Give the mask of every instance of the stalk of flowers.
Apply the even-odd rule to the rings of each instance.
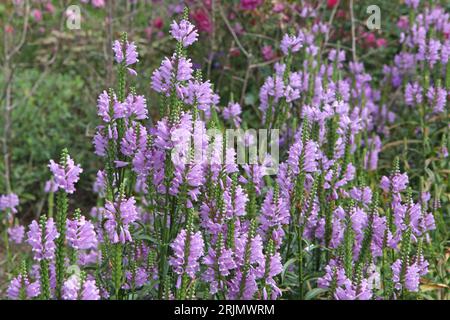
[[[193,226],[194,213],[192,209],[190,209],[187,216],[186,229],[182,229],[171,245],[174,255],[169,259],[169,263],[172,267],[174,271],[178,276],[176,283],[177,292],[176,297],[178,299],[187,299],[187,292],[188,288],[195,285],[195,278],[200,268],[199,259],[203,256],[204,250],[204,242],[200,232],[193,232],[194,224]]]
[[[74,184],[79,180],[79,175],[83,171],[79,165],[75,165],[74,161],[69,156],[67,149],[62,150],[60,165],[51,160],[50,161],[49,167],[53,175],[53,180],[57,188],[57,213],[55,219],[58,235],[56,250],[56,275],[57,279],[56,288],[56,294],[57,298],[61,298],[61,290],[65,276],[66,243],[66,225],[68,209],[68,194],[72,194],[75,190]]]
[[[86,275],[83,271],[80,275],[76,274],[71,275],[64,283],[62,290],[63,294],[62,295],[62,300],[99,300],[100,298],[99,290],[95,284],[95,280],[91,279],[87,279]]]
[[[9,242],[9,238],[13,239],[14,243],[21,243],[23,236],[23,230],[20,226],[14,227],[15,216],[17,213],[17,207],[19,204],[19,197],[13,193],[9,193],[11,194],[0,195],[0,214],[3,216],[0,216],[0,225],[4,226],[3,231],[2,229],[3,235],[4,247],[5,247],[7,262],[8,266],[11,259]]]
[[[19,274],[11,280],[7,290],[7,295],[9,299],[14,300],[24,300],[36,298],[40,295],[40,285],[39,281],[30,282],[27,270],[26,262],[22,262],[22,265]]]
[[[50,265],[55,263],[55,253],[56,247],[55,240],[57,240],[59,236],[56,225],[52,218],[48,219],[48,221],[45,215],[42,215],[39,223],[34,220],[30,225],[27,234],[27,241],[32,248],[33,256],[34,260],[38,262],[40,287],[40,297],[45,300],[49,300],[52,296],[50,280]]]

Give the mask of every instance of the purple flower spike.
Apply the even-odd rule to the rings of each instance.
[[[192,44],[197,41],[198,35],[197,31],[195,28],[195,26],[188,21],[183,19],[184,20],[181,20],[179,24],[175,21],[171,24],[171,28],[170,33],[171,34],[173,38],[182,43],[183,46],[186,47],[190,46]]]
[[[67,163],[65,167],[61,165],[56,163],[52,160],[50,160],[49,168],[53,174],[55,184],[61,189],[65,190],[65,192],[72,194],[75,190],[75,183],[78,182],[80,173],[84,172],[80,165],[75,165],[74,161],[67,155]]]

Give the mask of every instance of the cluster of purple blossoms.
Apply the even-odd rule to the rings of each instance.
[[[185,47],[187,47],[191,45],[195,42],[197,41],[198,35],[197,31],[195,28],[195,26],[188,21],[183,19],[178,24],[175,20],[171,25],[171,28],[170,33],[174,39],[175,39],[179,42]]]
[[[138,213],[135,205],[136,201],[135,201],[134,197],[127,199],[121,199],[118,203],[114,203],[107,201],[105,205],[105,209],[104,216],[105,220],[104,227],[109,236],[109,240],[113,243],[124,243],[128,241],[133,242],[130,232],[129,228],[138,218]]]
[[[89,280],[81,281],[80,277],[75,274],[71,276],[64,282],[62,300],[100,300],[100,293],[98,289],[94,280]]]
[[[40,293],[40,286],[38,281],[30,282],[26,275],[20,274],[12,279],[7,290],[7,295],[9,299],[14,300],[18,300],[23,298],[28,299],[32,299],[38,297]],[[25,297],[21,297],[22,292],[24,291]]]
[[[280,46],[281,49],[284,54],[284,55],[288,55],[290,53],[294,53],[299,51],[302,48],[304,41],[302,32],[297,35],[293,35],[285,34],[282,39]]]
[[[75,190],[75,183],[79,181],[79,176],[83,171],[80,165],[75,165],[74,161],[68,155],[65,163],[67,164],[63,165],[56,163],[52,160],[50,160],[49,168],[53,175],[53,180],[58,189],[61,189],[70,194],[72,194]]]
[[[29,226],[29,230],[27,233],[27,240],[28,244],[32,247],[33,254],[35,260],[39,261],[43,259],[48,260],[53,260],[55,257],[55,251],[56,247],[55,242],[59,235],[57,231],[56,226],[52,218],[51,218],[46,221],[43,230],[36,220],[32,221],[32,222]]]
[[[23,226],[16,226],[14,227],[8,228],[8,232],[9,240],[14,242],[17,244],[23,243],[22,242],[25,235],[25,227]]]
[[[120,64],[124,64],[127,69],[132,75],[136,75],[136,71],[128,66],[138,63],[138,54],[136,46],[134,42],[129,43],[128,41],[122,44],[119,40],[115,40],[113,44],[112,50],[113,50],[116,62]]]
[[[175,273],[179,275],[186,274],[191,278],[195,278],[200,269],[199,259],[204,255],[204,242],[200,232],[190,234],[184,229],[182,229],[171,245],[170,245],[175,255],[169,259],[169,263],[172,267]],[[180,287],[181,276],[177,282],[177,287]]]
[[[17,213],[17,207],[19,204],[19,198],[16,194],[12,193],[10,194],[4,195],[0,195],[0,211],[5,211],[9,208],[10,212],[14,214]]]
[[[69,245],[73,248],[77,250],[92,249],[96,248],[98,243],[96,233],[94,229],[92,222],[86,220],[84,216],[82,216],[78,219],[72,220],[68,219],[67,224],[67,233],[66,237]]]

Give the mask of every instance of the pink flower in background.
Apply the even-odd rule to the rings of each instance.
[[[374,46],[376,43],[376,38],[374,34],[372,33],[365,33],[367,34],[363,35],[365,42],[366,45],[370,46]]]
[[[264,59],[264,60],[269,61],[275,58],[275,52],[274,54],[272,46],[268,45],[266,45],[261,48],[261,53]]]
[[[156,29],[160,29],[164,26],[164,22],[162,18],[160,17],[156,17],[153,21],[152,23],[153,27],[158,28]]]
[[[279,13],[283,11],[284,9],[285,8],[283,3],[278,2],[274,4],[272,9],[274,13]]]
[[[253,10],[257,8],[258,6],[262,5],[263,1],[264,0],[241,0],[240,3],[242,9],[245,10]]]
[[[386,39],[382,38],[378,38],[376,41],[376,45],[378,48],[382,47],[386,47],[387,43]]]
[[[55,9],[52,3],[51,2],[47,2],[45,5],[45,7],[46,11],[52,14],[55,12]]]
[[[339,0],[327,0],[327,8],[331,9],[335,7],[338,4]]]
[[[193,20],[194,20],[197,27],[199,31],[208,32],[206,33],[211,33],[213,27],[209,16],[206,10],[199,8],[194,11],[191,15]]]
[[[41,11],[37,9],[33,9],[31,12],[31,14],[36,22],[38,22],[42,21],[42,13]]]
[[[105,6],[105,1],[103,0],[92,0],[92,5],[97,8],[100,8]]]
[[[409,26],[409,21],[407,16],[401,16],[398,21],[397,24],[397,26],[401,29],[402,29],[406,30]]]

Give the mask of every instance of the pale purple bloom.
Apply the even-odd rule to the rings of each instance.
[[[197,31],[195,28],[195,26],[188,21],[183,19],[184,20],[181,20],[179,24],[175,21],[172,22],[171,27],[170,33],[174,39],[175,39],[179,42],[181,42],[184,47],[188,47],[196,41],[197,41],[198,35]]]
[[[240,115],[242,111],[242,109],[239,103],[234,103],[230,102],[222,111],[222,115],[225,120],[229,120],[233,122],[233,124],[237,127],[239,127],[241,120]]]
[[[16,208],[19,204],[19,198],[16,194],[12,193],[9,194],[0,196],[0,211],[4,211],[7,209],[9,209],[13,214],[17,213],[17,208]]]
[[[25,234],[25,230],[24,226],[17,226],[15,227],[10,227],[7,232],[10,240],[18,244],[22,243]]]
[[[289,204],[286,200],[279,196],[276,202],[273,198],[273,190],[270,190],[266,195],[261,209],[261,213],[260,218],[261,224],[260,229],[263,236],[273,240],[277,246],[281,246],[285,233],[283,227],[288,224],[290,219]],[[270,231],[269,235],[267,233]]]
[[[7,293],[8,298],[12,300],[16,300],[20,298],[20,293],[22,289],[25,289],[26,298],[31,299],[37,297],[40,293],[40,288],[39,281],[37,281],[30,283],[27,276],[21,274],[16,277],[12,279],[9,285],[6,293]]]
[[[116,62],[121,64],[124,60],[124,50],[125,52],[125,65],[128,66],[134,64],[139,61],[138,60],[138,54],[137,52],[135,43],[133,42],[129,43],[128,40],[125,45],[125,49],[119,40],[115,40],[113,44],[113,49],[115,57]]]
[[[107,231],[109,238],[112,243],[117,243],[119,242],[124,243],[128,241],[133,242],[129,229],[130,224],[134,223],[138,218],[138,213],[135,205],[135,201],[134,197],[132,197],[128,199],[123,199],[118,203],[113,204],[112,202],[106,200],[105,208],[104,217],[106,221],[104,224],[105,230]]]
[[[302,33],[300,33],[296,36],[297,35],[292,35],[286,34],[284,35],[281,42],[280,47],[285,56],[289,54],[289,53],[293,53],[297,52],[303,47],[303,43],[304,41]]]
[[[66,166],[64,167],[61,165],[56,163],[52,160],[50,160],[49,168],[53,174],[53,178],[55,183],[59,188],[64,190],[68,193],[73,193],[75,190],[74,184],[79,181],[79,174],[83,172],[83,170],[79,165],[75,165],[74,161],[73,161],[68,154],[66,161]]]
[[[189,248],[188,256],[186,257],[185,255],[187,235],[187,231],[184,229],[182,229],[170,246],[172,248],[174,255],[169,258],[169,263],[173,268],[175,273],[181,276],[185,272],[189,277],[194,278],[196,274],[200,269],[199,260],[203,255],[204,246],[204,242],[200,231],[190,235]]]
[[[162,93],[169,95],[172,90],[180,91],[180,86],[179,82],[187,81],[191,79],[193,71],[192,64],[190,60],[183,57],[176,58],[175,54],[171,59],[166,57],[162,62],[160,67],[153,72],[151,84],[152,88],[157,92]],[[174,77],[178,83],[173,83]],[[175,66],[178,66],[177,70],[173,70]],[[178,62],[175,60],[178,59]],[[171,86],[175,85],[175,87]]]
[[[405,0],[405,4],[409,7],[413,9],[417,9],[420,3],[420,0]]]
[[[70,246],[75,249],[79,250],[86,249],[91,249],[96,248],[98,242],[95,230],[93,224],[89,221],[87,221],[83,215],[79,219],[71,220],[67,220],[67,240]]]
[[[408,83],[405,89],[405,100],[407,104],[408,105],[413,106],[422,103],[422,87],[418,84],[420,83],[414,82],[416,83]]]
[[[43,259],[50,260],[54,259],[56,246],[54,240],[59,237],[59,233],[57,231],[56,226],[52,218],[51,218],[46,221],[44,232],[36,220],[34,220],[29,226],[29,230],[27,233],[27,241],[32,248],[35,260],[40,261]],[[44,236],[44,238],[41,237]]]
[[[429,102],[433,109],[434,114],[435,113],[439,113],[443,112],[447,101],[447,91],[444,89],[439,87],[435,88],[432,85],[427,92],[427,97]]]
[[[64,282],[62,290],[62,298],[65,300],[100,300],[99,290],[96,285],[94,280],[87,280],[81,283],[79,276],[75,274],[71,276]]]

